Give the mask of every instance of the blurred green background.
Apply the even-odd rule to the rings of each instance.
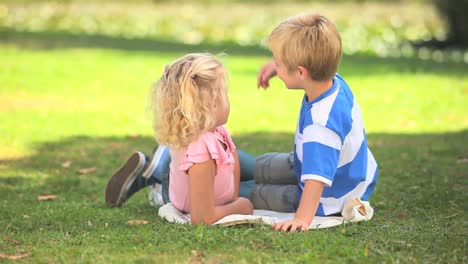
[[[468,51],[466,47],[466,0],[434,1],[417,0],[399,1],[236,1],[223,0],[175,1],[83,1],[4,0],[0,2],[0,260],[21,256],[18,262],[31,263],[381,263],[467,263],[468,137]],[[323,13],[335,22],[343,40],[344,55],[338,71],[350,85],[362,111],[369,145],[379,165],[379,181],[371,201],[376,213],[370,222],[325,230],[294,234],[277,234],[268,227],[246,227],[226,228],[171,225],[158,218],[155,210],[147,205],[147,190],[139,193],[121,208],[109,210],[103,202],[103,191],[108,178],[133,151],[140,150],[149,155],[155,146],[148,107],[148,95],[152,84],[160,75],[165,64],[188,52],[227,53],[221,58],[229,72],[231,111],[228,126],[238,147],[256,155],[273,151],[290,151],[293,146],[294,131],[302,93],[287,90],[279,79],[273,79],[269,91],[256,89],[256,73],[272,55],[261,43],[275,25],[289,16],[306,11]],[[126,222],[135,219],[150,220],[146,226],[128,226]],[[58,195],[56,200],[40,202],[37,197],[44,194]]]
[[[439,62],[448,60],[468,62],[468,56],[465,49],[456,45],[449,51],[442,52],[429,46],[415,48],[414,43],[434,41],[444,41],[450,38],[450,17],[455,16],[444,8],[439,8],[431,1],[418,0],[384,1],[211,1],[147,1],[143,0],[131,1],[74,1],[70,0],[56,1],[7,1],[0,5],[0,23],[2,38],[6,40],[20,36],[23,32],[45,33],[36,35],[38,39],[47,33],[64,38],[82,35],[131,39],[163,39],[188,44],[213,43],[234,43],[242,46],[261,45],[266,35],[272,28],[286,17],[303,12],[319,12],[333,19],[340,31],[343,41],[345,54],[370,54],[382,57],[417,57],[423,59],[431,59]],[[459,0],[442,1],[445,8],[450,2],[450,9],[463,10],[468,7],[465,0]],[[468,27],[464,19],[459,27],[463,28]]]

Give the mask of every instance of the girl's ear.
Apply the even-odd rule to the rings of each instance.
[[[309,74],[308,70],[305,67],[301,66],[297,66],[297,71],[298,69],[299,76],[301,80],[304,80],[308,78]]]

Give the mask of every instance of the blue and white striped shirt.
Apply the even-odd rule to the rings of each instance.
[[[360,109],[348,85],[340,76],[335,75],[332,87],[313,101],[307,102],[308,97],[304,96],[296,131],[294,153],[294,167],[299,187],[299,198],[301,197],[304,186],[306,180],[315,180],[323,182],[325,186],[316,215],[323,216],[341,212],[345,203],[358,196],[363,200],[368,201],[376,183],[378,172],[377,164],[372,154],[368,148]]]

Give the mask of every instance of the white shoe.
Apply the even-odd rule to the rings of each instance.
[[[162,185],[157,183],[150,186],[150,191],[148,195],[149,202],[151,206],[157,208],[163,205],[164,205],[164,203],[162,195]]]

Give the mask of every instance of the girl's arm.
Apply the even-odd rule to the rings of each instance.
[[[234,161],[234,194],[233,198],[234,200],[238,198],[239,191],[240,185],[240,165],[239,158],[237,150],[235,150],[233,151]]]
[[[237,198],[231,203],[221,206],[215,206],[214,199],[214,181],[216,170],[216,165],[214,160],[210,160],[205,162],[192,165],[188,170],[189,188],[189,198],[190,204],[191,224],[211,224],[228,215],[235,214],[253,214],[253,207],[249,200],[244,198]]]

